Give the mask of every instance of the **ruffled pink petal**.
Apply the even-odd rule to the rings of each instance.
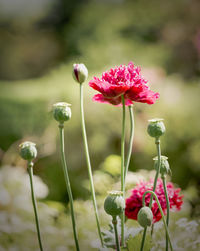
[[[154,92],[150,90],[139,94],[137,98],[134,100],[137,102],[145,103],[150,104],[150,105],[155,103],[156,102],[156,98],[157,100],[160,96],[159,93],[154,93]]]
[[[122,84],[118,85],[114,85],[109,83],[109,82],[98,80],[100,79],[95,78],[89,82],[89,86],[103,94],[106,97],[111,97],[109,98],[120,96],[124,94],[130,87],[130,86]]]
[[[149,89],[150,88],[146,85],[137,85],[139,86],[134,86],[130,88],[130,90],[126,93],[126,97],[133,101],[138,102],[150,104],[154,104],[157,98],[158,100],[159,96],[159,93],[155,93]]]
[[[108,98],[104,96],[101,94],[96,94],[95,96],[94,94],[93,101],[94,101],[102,103],[112,104],[113,105],[120,106],[122,105],[121,100],[121,95],[120,97],[112,98]],[[125,99],[125,105],[128,106],[133,104],[133,102],[131,100],[127,99]]]

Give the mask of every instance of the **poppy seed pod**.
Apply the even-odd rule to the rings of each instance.
[[[160,171],[161,177],[165,177],[167,174],[171,174],[171,171],[170,166],[168,161],[168,157],[164,156],[161,156]],[[154,163],[154,167],[157,171],[158,167],[158,158],[156,155],[156,157],[152,159],[155,161]]]
[[[156,119],[147,120],[149,121],[149,122],[147,130],[148,133],[151,137],[158,138],[164,134],[166,129],[165,130],[165,126],[163,122],[163,119],[156,118]]]
[[[72,75],[75,81],[79,83],[80,84],[81,84],[86,81],[86,80],[88,77],[88,71],[85,65],[83,64],[74,64],[73,66],[73,70]]]
[[[122,195],[124,194],[120,191],[110,191],[104,202],[104,209],[106,212],[108,214],[114,217],[121,214],[125,208],[125,201]]]
[[[20,156],[25,160],[31,161],[37,157],[37,153],[36,144],[32,142],[27,141],[22,143],[19,146],[19,148]]]
[[[143,227],[151,226],[153,218],[153,216],[152,212],[150,208],[145,206],[146,207],[143,207],[139,210],[137,218],[138,223]]]
[[[71,105],[67,103],[63,102],[60,102],[53,105],[53,115],[55,119],[56,120],[61,123],[65,123],[64,122],[69,120],[71,117],[71,109],[70,107]]]

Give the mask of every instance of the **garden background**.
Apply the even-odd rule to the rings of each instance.
[[[18,145],[26,139],[37,143],[38,157],[33,171],[43,180],[37,179],[40,199],[42,228],[47,247],[51,250],[65,250],[66,245],[72,251],[73,239],[65,239],[66,234],[71,234],[70,218],[65,216],[68,209],[65,204],[67,195],[60,161],[57,124],[53,119],[51,111],[52,104],[61,101],[72,103],[72,119],[65,125],[66,141],[66,152],[73,192],[76,203],[82,246],[88,249],[89,241],[84,238],[88,234],[93,241],[97,236],[95,232],[95,221],[89,223],[91,207],[87,170],[83,149],[80,125],[79,102],[79,86],[71,77],[73,63],[84,63],[89,71],[89,79],[116,65],[125,64],[131,61],[141,66],[143,75],[148,79],[152,90],[160,92],[160,99],[152,106],[141,104],[134,104],[135,120],[135,135],[130,170],[137,173],[133,178],[143,175],[147,177],[149,173],[141,170],[153,170],[153,159],[156,154],[153,140],[146,134],[147,120],[156,117],[164,118],[167,131],[161,142],[162,153],[169,157],[173,176],[172,181],[183,189],[187,208],[182,214],[197,221],[199,217],[200,201],[199,195],[200,183],[200,119],[199,115],[200,105],[199,99],[200,95],[200,2],[196,0],[151,1],[139,0],[86,0],[39,0],[35,1],[31,0],[0,0],[0,146],[0,223],[0,246],[4,250],[29,250],[37,250],[37,243],[33,224],[32,207],[29,196],[27,178],[24,172],[27,164],[18,156]],[[95,183],[100,206],[107,191],[116,186],[117,181],[112,176],[120,172],[121,109],[110,105],[93,103],[92,98],[94,92],[85,82],[85,109],[86,125]],[[107,218],[100,208],[101,220],[105,226]],[[133,186],[134,180],[131,179],[129,189]],[[129,130],[125,132],[128,138]],[[52,239],[48,236],[58,236]]]

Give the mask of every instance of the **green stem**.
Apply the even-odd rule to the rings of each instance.
[[[142,197],[143,202],[143,206],[145,206],[145,196],[147,193],[151,193],[152,197],[153,195],[154,197],[155,198],[159,208],[160,212],[162,216],[162,218],[165,228],[167,237],[168,237],[169,242],[171,251],[173,251],[173,249],[171,241],[168,230],[167,224],[165,220],[165,217],[163,212],[159,201],[156,194],[152,191],[146,191],[143,195],[143,199]]]
[[[41,251],[43,251],[42,243],[41,238],[39,222],[37,210],[37,206],[35,197],[34,193],[33,178],[33,162],[29,161],[28,162],[28,171],[30,179],[31,191],[32,202],[34,211],[35,217],[36,226],[38,239],[40,250]]]
[[[167,206],[167,210],[166,223],[168,227],[169,224],[169,218],[170,208],[170,204],[168,195],[166,183],[166,179],[164,175],[162,178],[164,190],[166,201]],[[166,251],[168,251],[168,237],[166,233]]]
[[[125,165],[125,175],[124,173],[125,177],[124,178],[126,182],[126,178],[129,166],[131,156],[132,152],[133,141],[134,137],[134,115],[132,105],[131,105],[127,108],[129,108],[130,120],[130,137],[128,151],[127,157]]]
[[[61,156],[62,164],[64,175],[66,185],[69,198],[70,207],[73,232],[76,248],[77,251],[80,251],[79,246],[77,234],[75,218],[74,212],[73,199],[70,183],[67,167],[65,156],[64,143],[64,125],[62,124],[59,125],[60,135],[60,144]]]
[[[123,94],[122,97],[122,127],[121,144],[121,191],[123,192],[123,196],[125,199],[125,181],[124,176],[125,172],[124,165],[124,161],[125,143],[125,100]],[[122,247],[123,247],[125,243],[124,236],[124,230],[125,216],[125,212],[123,209],[123,212],[121,216],[121,243]]]
[[[147,232],[147,227],[145,227],[144,230],[143,234],[142,239],[140,250],[141,251],[145,250],[144,249],[144,246]]]
[[[117,224],[117,220],[116,216],[114,217],[113,215],[113,220],[112,221],[114,229],[115,234],[115,238],[116,242],[117,251],[120,251],[119,236],[118,235]]]
[[[151,236],[153,236],[154,228],[154,224],[152,224],[151,231]]]
[[[103,240],[100,227],[98,211],[97,206],[95,192],[93,180],[91,164],[90,159],[88,146],[87,139],[85,124],[84,114],[83,99],[83,84],[80,84],[80,103],[81,121],[82,133],[83,137],[85,152],[87,164],[88,172],[90,183],[90,187],[92,195],[92,198],[95,215],[98,232],[102,247],[104,247]]]
[[[160,140],[158,139],[156,139],[155,142],[157,150],[158,162],[158,168],[154,179],[153,192],[155,192],[158,178],[160,172],[161,156]],[[151,208],[153,200],[153,196],[151,195],[149,206]]]
[[[154,193],[156,188],[158,177],[160,172],[161,156],[160,140],[157,138],[156,137],[155,142],[157,148],[158,164],[158,168],[156,172],[156,173],[154,180],[153,191]],[[140,251],[143,251],[144,249],[144,245],[146,237],[147,231],[147,227],[145,227],[144,230],[143,234],[142,241],[140,249]],[[151,195],[149,206],[150,209],[152,206],[153,199],[153,195]]]

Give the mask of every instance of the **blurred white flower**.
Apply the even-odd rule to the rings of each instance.
[[[142,181],[144,181],[147,179],[144,177],[145,176],[137,172],[133,173],[134,172],[128,172],[126,178],[126,185],[127,187],[132,186],[134,186]]]
[[[1,185],[0,194],[0,206],[5,206],[9,204],[11,200],[10,195],[6,189],[2,186]]]
[[[20,251],[19,248],[12,246],[14,247],[11,247],[7,250],[10,251]]]
[[[48,194],[48,188],[43,182],[40,177],[34,175],[33,177],[34,189],[35,195],[36,197],[41,199],[46,197]],[[28,175],[26,178],[26,184],[30,191],[30,183]]]
[[[200,236],[199,229],[200,225],[198,221],[193,220],[189,220],[186,218],[182,218],[176,221],[171,220],[170,223],[170,230],[172,243],[174,250],[179,251],[195,251],[200,250]],[[163,224],[161,221],[160,223],[156,223],[154,227],[154,247],[150,251],[165,250],[165,238],[162,237],[165,236],[165,232],[163,228]]]

